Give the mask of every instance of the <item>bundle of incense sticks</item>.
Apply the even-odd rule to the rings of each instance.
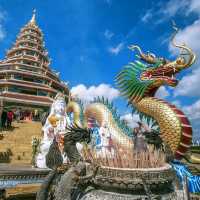
[[[154,149],[149,146],[147,151],[139,152],[133,152],[133,148],[129,148],[129,147],[125,148],[119,145],[116,145],[115,149],[114,154],[110,155],[106,149],[106,153],[104,149],[98,150],[98,154],[95,149],[91,149],[89,148],[85,149],[83,155],[84,155],[84,159],[91,162],[101,166],[113,167],[118,168],[153,168],[160,167],[164,166],[166,162],[166,158],[164,152],[157,150]]]

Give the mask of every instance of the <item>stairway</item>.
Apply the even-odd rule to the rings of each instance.
[[[13,123],[13,130],[3,131],[1,133],[4,137],[0,141],[0,152],[6,152],[8,148],[9,149],[11,150],[12,155],[10,156],[11,160],[10,159],[10,164],[31,164],[32,152],[32,147],[31,143],[33,137],[41,138],[41,132],[42,126],[40,122],[25,122],[15,123],[17,122]]]

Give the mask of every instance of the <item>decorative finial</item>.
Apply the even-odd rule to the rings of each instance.
[[[33,12],[32,19],[31,17],[30,23],[35,24],[36,23],[35,18],[36,13],[36,9],[34,9]]]

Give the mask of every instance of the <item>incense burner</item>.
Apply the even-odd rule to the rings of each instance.
[[[151,198],[155,197],[161,199],[174,199],[176,196],[173,185],[174,179],[175,181],[175,176],[174,172],[169,164],[166,164],[165,166],[157,168],[139,169],[122,168],[100,167],[94,180],[94,185],[95,189],[85,195],[82,199],[86,200],[89,199],[105,200],[113,198],[117,200],[120,199],[134,199],[151,197]],[[90,166],[88,166],[88,171],[90,171]]]

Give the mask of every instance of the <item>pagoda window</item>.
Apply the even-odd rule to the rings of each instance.
[[[46,91],[38,90],[38,94],[36,95],[41,96],[48,96],[48,92]]]
[[[26,67],[20,66],[21,71],[22,70],[35,72],[39,72],[39,70],[37,69],[32,68],[30,69]],[[32,64],[30,63],[28,64],[30,65]],[[27,64],[29,63],[25,63]]]
[[[27,55],[31,55],[34,56],[35,53],[32,51],[27,51]]]
[[[24,82],[25,81],[34,82],[34,79],[30,77],[23,77]]]
[[[9,87],[8,91],[13,92],[20,92],[20,91],[19,87],[14,86],[10,86],[12,87]]]
[[[17,56],[21,54],[21,52],[16,52],[15,55]]]
[[[14,86],[12,86],[8,88],[8,91],[12,92],[25,94],[32,95],[37,95],[37,90],[35,89],[33,89],[21,87],[17,86],[19,87]]]
[[[63,88],[58,87],[54,85],[52,85],[52,88],[61,92],[63,91]]]
[[[14,75],[14,79],[21,80],[22,80],[22,76],[20,75],[16,75],[18,74]]]
[[[34,79],[34,82],[38,83],[42,83],[45,84],[45,81],[40,79]]]
[[[8,91],[8,87],[3,87],[1,88],[2,92],[7,92]]]
[[[25,61],[24,60],[23,64],[30,65],[31,65],[31,62]]]

